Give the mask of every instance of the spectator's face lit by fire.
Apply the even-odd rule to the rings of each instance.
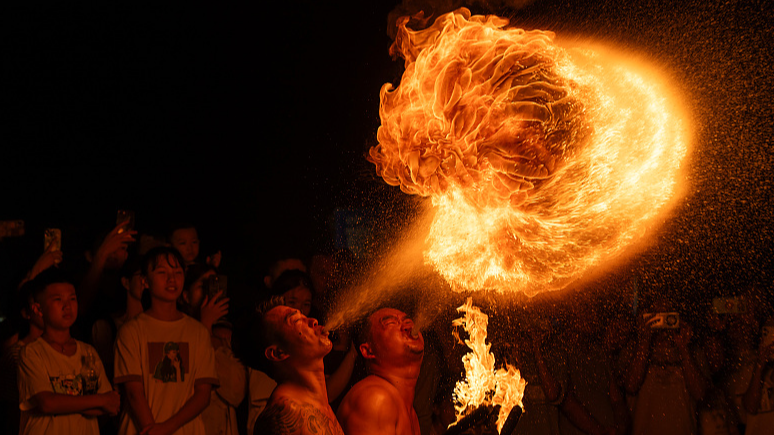
[[[308,316],[310,314],[312,303],[312,291],[306,287],[302,285],[283,293],[283,296],[286,306],[299,310],[304,316]]]
[[[193,263],[199,255],[199,241],[198,234],[195,228],[181,228],[183,229],[178,229],[173,232],[171,238],[171,245],[178,250],[187,264]]]
[[[76,294],[74,286],[68,283],[55,283],[47,286],[41,295],[37,297],[37,302],[33,305],[33,309],[43,320],[44,324],[58,330],[64,330],[70,328],[77,318],[78,312],[78,306]]]
[[[177,258],[170,256],[161,256],[157,261],[155,267],[148,271],[148,274],[145,278],[145,286],[148,288],[152,298],[170,302],[176,301],[180,296],[182,292],[184,280],[184,270],[182,265],[178,263]]]

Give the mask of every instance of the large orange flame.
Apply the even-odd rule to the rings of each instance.
[[[465,370],[465,378],[456,385],[454,393],[457,422],[480,406],[493,405],[500,407],[497,423],[498,432],[500,432],[510,412],[515,405],[523,408],[522,400],[526,382],[520,375],[520,371],[508,363],[505,369],[495,369],[495,357],[490,351],[491,344],[486,343],[488,316],[472,305],[472,298],[468,298],[465,304],[456,309],[465,315],[453,321],[452,326],[462,326],[470,337],[463,342],[473,351],[462,357]]]
[[[688,150],[684,122],[664,82],[650,69],[630,64],[600,50],[559,47],[552,32],[506,28],[508,20],[493,16],[472,16],[466,8],[439,17],[431,27],[417,32],[407,28],[408,16],[400,20],[398,36],[391,50],[405,58],[406,70],[397,89],[388,83],[381,89],[379,144],[370,150],[369,159],[386,182],[408,193],[431,197],[437,211],[429,234],[426,258],[457,290],[521,291],[531,296],[539,292],[562,288],[592,267],[615,256],[638,239],[675,198],[680,164]]]

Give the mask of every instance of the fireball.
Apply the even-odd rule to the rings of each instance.
[[[380,127],[377,133],[378,144],[368,154],[379,176],[402,191],[431,198],[436,213],[427,240],[425,258],[457,291],[488,290],[533,294],[562,288],[596,266],[617,256],[636,241],[669,209],[677,195],[680,165],[688,151],[685,122],[668,86],[653,69],[627,62],[607,51],[583,47],[561,47],[552,32],[509,28],[508,20],[494,16],[473,16],[464,8],[438,17],[432,26],[416,31],[408,28],[409,16],[398,21],[399,32],[391,51],[405,59],[405,71],[398,87],[385,83],[380,92]]]

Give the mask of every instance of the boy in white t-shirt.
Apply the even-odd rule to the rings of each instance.
[[[41,337],[20,349],[19,382],[20,409],[22,413],[20,434],[99,434],[97,416],[106,414],[117,415],[121,401],[117,392],[113,391],[94,347],[71,338],[69,329],[77,318],[78,306],[74,285],[57,269],[50,269],[37,276],[31,284],[31,292],[34,299],[31,308],[44,321],[44,331]]]
[[[209,333],[201,323],[177,310],[176,302],[182,293],[184,280],[183,259],[174,248],[158,247],[146,253],[142,269],[144,284],[151,296],[151,308],[125,323],[118,333],[115,349],[115,383],[124,389],[127,405],[121,418],[119,434],[167,434],[204,435],[204,428],[199,414],[209,405],[211,389],[218,385],[214,354]]]

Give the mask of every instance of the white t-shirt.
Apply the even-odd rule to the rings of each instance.
[[[212,392],[209,406],[201,414],[207,435],[239,435],[237,424],[236,409],[245,397],[246,387],[246,368],[235,358],[231,349],[224,345],[215,350],[215,358],[220,387]]]
[[[271,395],[277,384],[275,381],[262,371],[250,369],[248,367],[249,391],[248,416],[248,435],[253,435],[254,427],[258,417],[265,408]]]
[[[115,348],[115,383],[119,384],[131,381],[142,382],[150,410],[155,422],[163,422],[176,414],[193,395],[195,385],[205,383],[219,386],[216,370],[214,354],[208,330],[196,320],[186,315],[175,321],[162,321],[143,313],[128,321],[118,332]],[[177,431],[176,434],[195,435],[205,435],[204,427],[199,415]],[[119,434],[137,434],[138,430],[127,406],[122,414]]]
[[[64,355],[53,348],[41,337],[21,349],[18,381],[20,406],[24,423],[21,434],[99,434],[98,422],[95,417],[86,417],[79,413],[53,415],[36,412],[37,405],[34,396],[42,392],[49,392],[74,396],[83,395],[83,389],[81,371],[84,357],[90,352],[95,358],[95,364],[99,377],[98,393],[105,393],[111,391],[112,387],[105,374],[104,369],[95,349],[86,343],[76,341],[76,353],[71,356]]]

